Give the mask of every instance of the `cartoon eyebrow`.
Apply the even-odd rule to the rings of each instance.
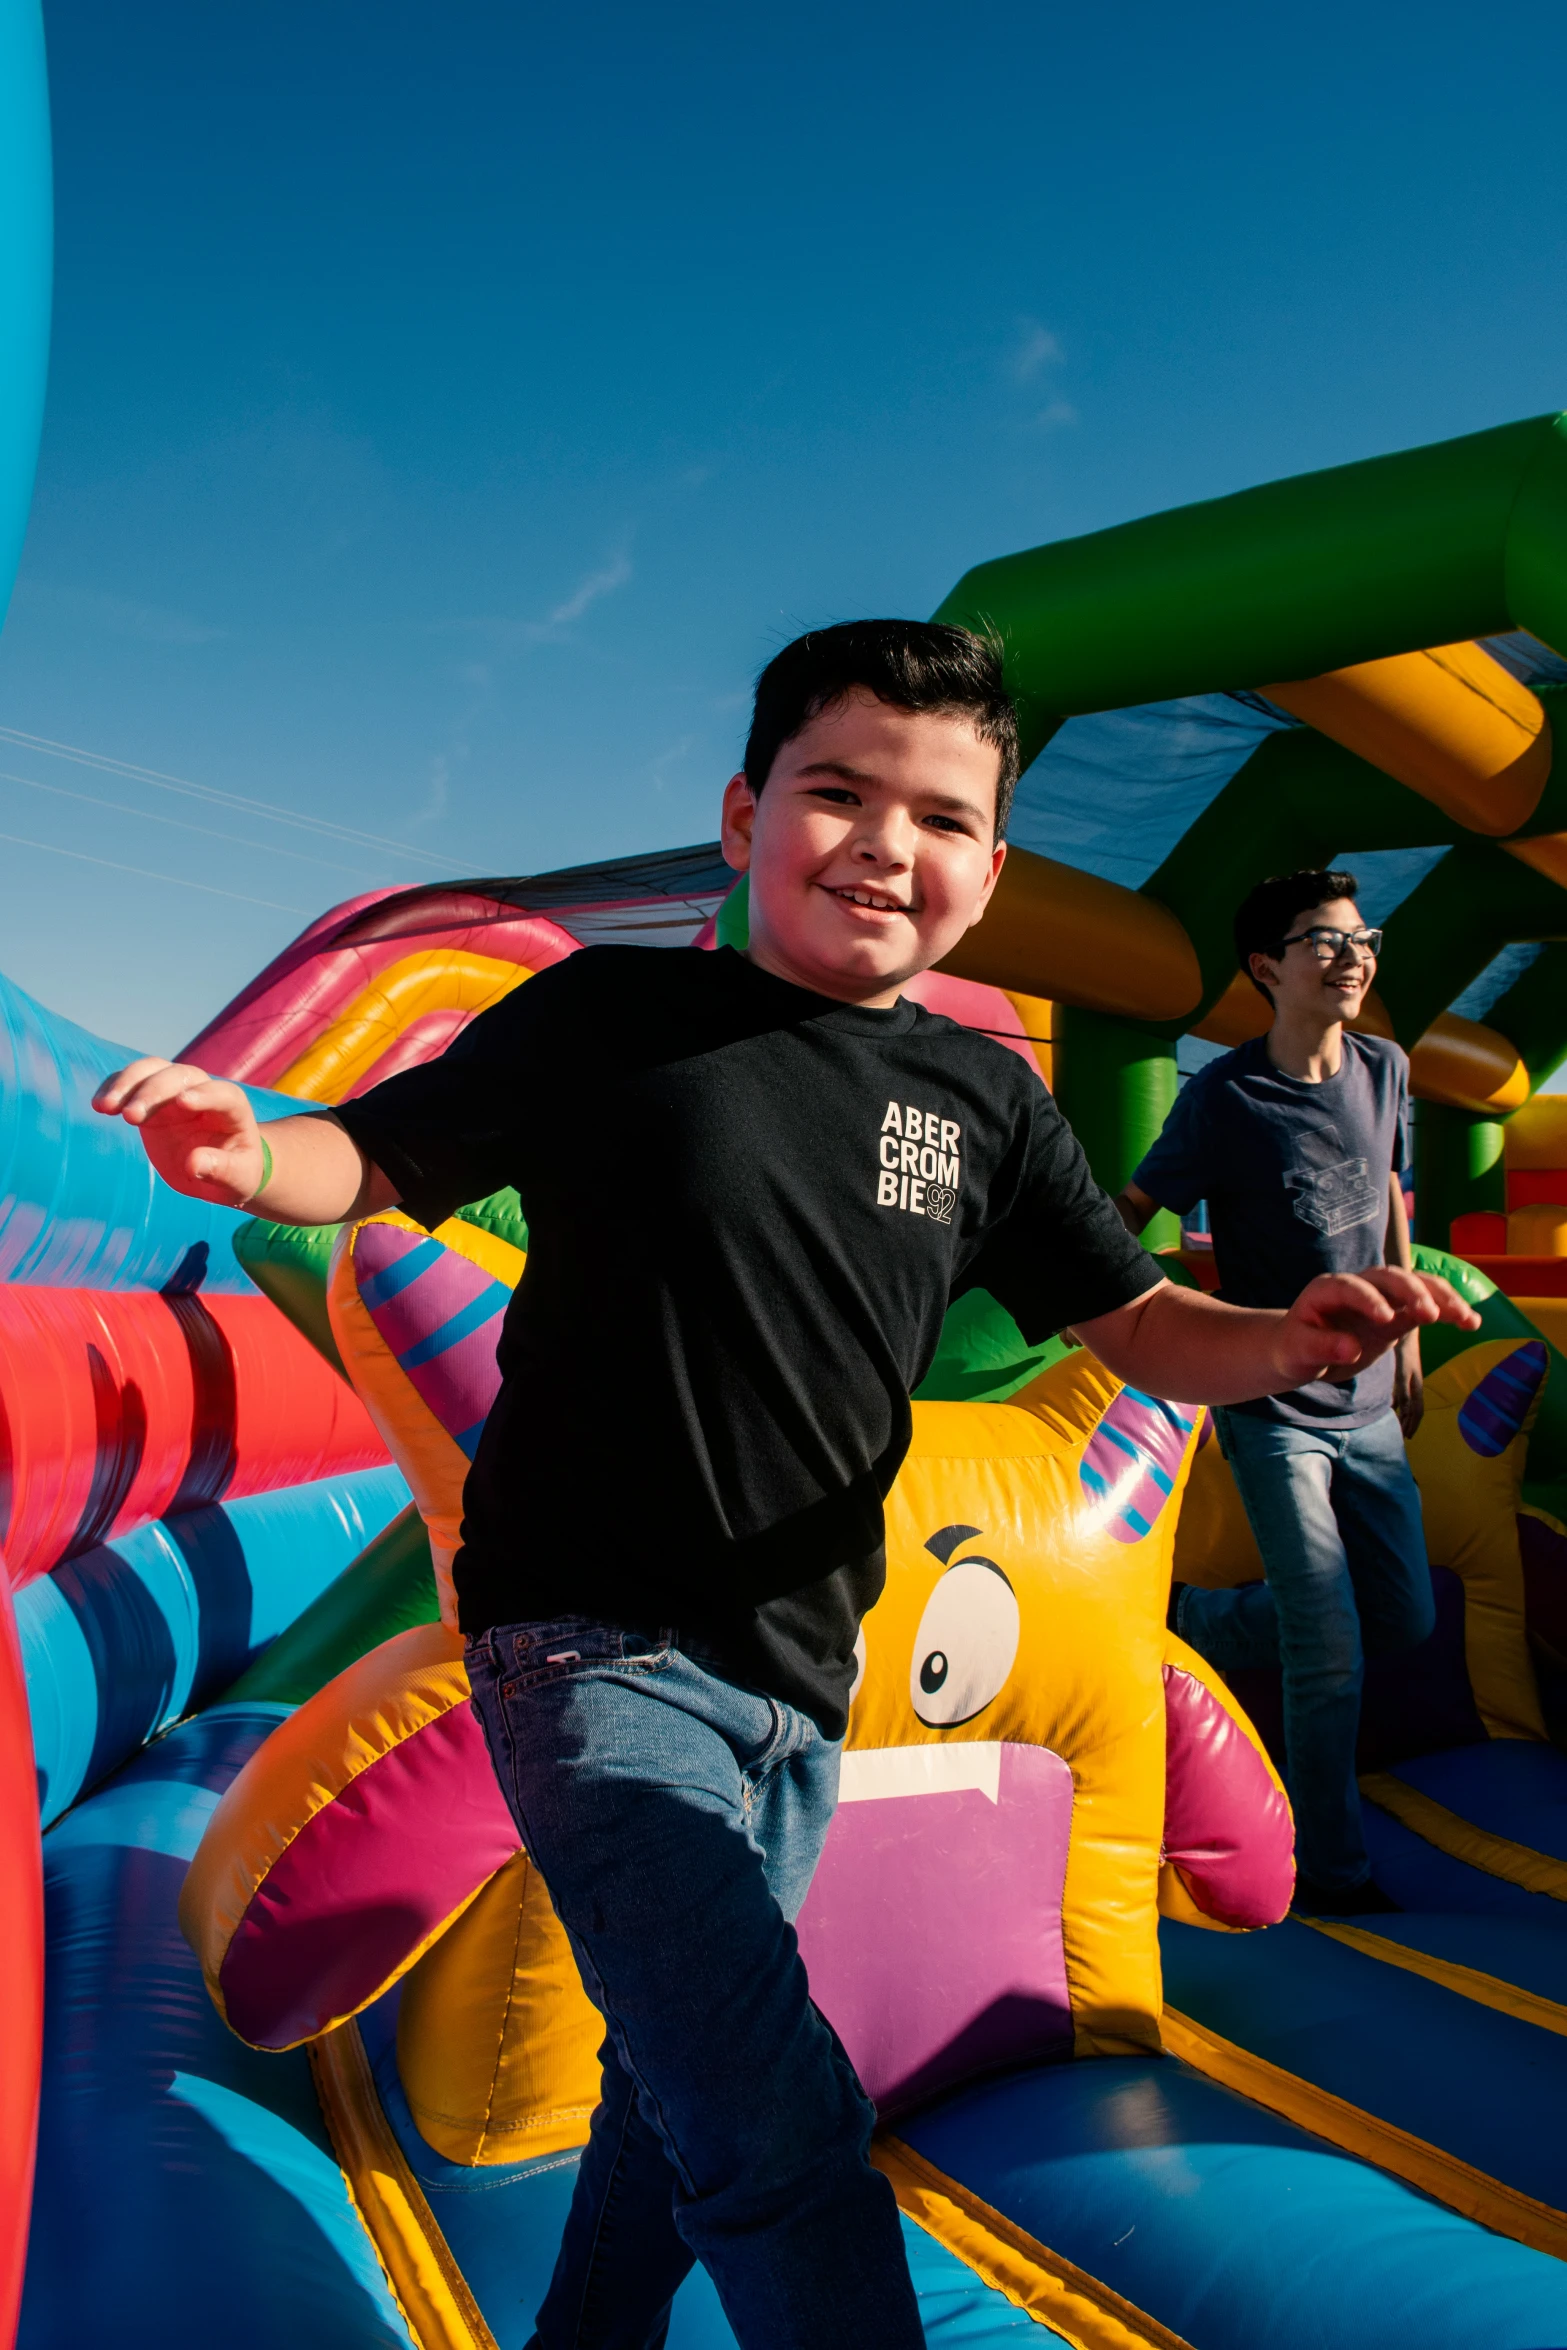
[[[954,1524],[940,1529],[925,1541],[924,1547],[936,1557],[944,1566],[949,1563],[953,1552],[961,1543],[980,1533],[981,1529],[971,1525]]]

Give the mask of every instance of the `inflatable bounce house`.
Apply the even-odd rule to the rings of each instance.
[[[1392,854],[1409,858],[1368,1023],[1409,1047],[1418,1099],[1417,1233],[1483,1320],[1427,1344],[1428,1414],[1410,1449],[1428,1529],[1438,1628],[1420,1652],[1370,1666],[1360,1756],[1376,1866],[1402,1910],[1363,1925],[1292,1918],[1292,1821],[1276,1764],[1278,1689],[1228,1686],[1164,1628],[1169,1582],[1253,1579],[1257,1553],[1206,1417],[1129,1390],[1068,1339],[1034,1349],[983,1292],[951,1313],[888,1509],[888,1594],[866,1623],[838,1816],[799,1931],[813,1986],[882,2115],[876,2157],[895,2188],[931,2342],[1211,2350],[1543,2350],[1567,2344],[1567,1211],[1567,1103],[1535,1090],[1567,1053],[1567,756],[1553,746],[1567,651],[1567,420],[1547,417],[1219,500],[981,566],[941,609],[1001,632],[1030,760],[996,906],[921,1000],[1010,1045],[1062,1099],[1106,1185],[1125,1180],[1174,1099],[1182,1040],[1240,1041],[1259,1015],[1227,947],[1228,909],[1258,872]],[[598,2021],[484,1760],[449,1604],[463,1475],[496,1386],[495,1337],[529,1242],[515,1194],[473,1201],[431,1236],[396,1212],[304,1235],[180,1199],[158,1186],[129,1130],[89,1114],[94,1082],[127,1055],[0,983],[0,2338],[38,2350],[222,2342],[236,2350],[522,2350],[553,2256],[595,2096]],[[545,875],[373,892],[324,914],[191,1042],[189,1056],[254,1088],[265,1108],[338,1101],[443,1048],[480,1009],[589,941],[704,950],[744,942],[745,900],[710,848]],[[35,0],[0,3],[0,566],[19,549],[41,409],[48,294],[47,101]],[[734,2339],[701,2273],[677,2297],[670,2343],[711,2350]],[[1203,1235],[1162,1220],[1146,1236],[1176,1280],[1208,1279]],[[631,1393],[588,1393],[610,1478]],[[1508,979],[1480,1021],[1450,1007],[1498,966]]]

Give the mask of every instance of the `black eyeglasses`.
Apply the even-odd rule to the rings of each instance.
[[[1381,928],[1363,928],[1350,932],[1334,928],[1314,926],[1306,931],[1288,936],[1280,942],[1280,951],[1295,943],[1308,943],[1320,962],[1331,963],[1351,954],[1357,959],[1374,961],[1379,957],[1384,935]]]

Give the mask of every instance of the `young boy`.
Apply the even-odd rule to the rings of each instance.
[[[1282,1663],[1288,1781],[1298,1829],[1298,1906],[1341,1916],[1396,1908],[1371,1879],[1354,1768],[1365,1650],[1391,1654],[1425,1640],[1434,1620],[1419,1498],[1403,1447],[1422,1415],[1419,1340],[1412,1328],[1374,1361],[1219,1411],[1217,1429],[1261,1553],[1267,1582],[1230,1592],[1175,1586],[1171,1625],[1220,1670]],[[1140,1231],[1157,1205],[1181,1211],[1207,1199],[1222,1296],[1243,1306],[1279,1306],[1321,1271],[1353,1273],[1412,1263],[1403,1185],[1407,1162],[1408,1059],[1394,1042],[1347,1032],[1373,979],[1382,933],[1361,923],[1352,873],[1311,869],[1259,884],[1235,916],[1238,962],[1273,1008],[1270,1032],[1203,1068],[1183,1089],[1159,1139],[1117,1201],[1132,1232]]]
[[[990,900],[1018,764],[1015,720],[993,652],[964,631],[901,621],[815,631],[784,650],[762,674],[744,764],[724,794],[724,853],[751,880],[748,953],[592,948],[552,968],[473,1022],[441,1060],[393,1078],[354,1103],[257,1127],[242,1091],[189,1068],[141,1060],[103,1086],[98,1106],[139,1126],[155,1166],[178,1187],[295,1223],[326,1223],[398,1203],[429,1227],[466,1201],[514,1183],[530,1223],[530,1255],[499,1345],[503,1383],[468,1481],[457,1585],[475,1703],[520,1834],[542,1870],[605,2028],[602,2096],[535,2342],[544,2350],[657,2350],[675,2287],[700,2258],[746,2350],[915,2350],[922,2337],[891,2191],[866,2158],[874,2116],[810,1992],[792,1929],[833,1811],[859,1623],[884,1583],[882,1504],[910,1440],[910,1404],[954,1293],[983,1282],[1035,1340],[1071,1324],[1117,1374],[1170,1397],[1232,1404],[1374,1358],[1421,1320],[1473,1318],[1444,1287],[1396,1270],[1314,1281],[1288,1312],[1253,1313],[1168,1286],[1098,1189],[1049,1095],[1015,1055],[901,999],[902,984],[946,955]],[[914,1106],[949,1166],[941,1181],[882,1182],[888,1104]]]

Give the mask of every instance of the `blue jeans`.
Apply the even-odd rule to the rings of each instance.
[[[1175,1629],[1220,1671],[1281,1665],[1287,1770],[1301,1875],[1323,1889],[1349,1889],[1369,1878],[1355,1766],[1365,1654],[1397,1653],[1429,1638],[1435,1618],[1420,1506],[1398,1421],[1390,1410],[1365,1426],[1338,1431],[1289,1425],[1236,1411],[1215,1413],[1217,1429],[1263,1560],[1266,1582],[1221,1592],[1189,1587],[1181,1594]]]
[[[674,1629],[652,1638],[578,1617],[500,1627],[466,1644],[474,1702],[520,1835],[544,1876],[593,2001],[604,2017],[603,2084],[553,2279],[537,2318],[536,2350],[660,2350],[672,2296],[696,2258],[707,2268],[743,2350],[916,2350],[924,2341],[891,2188],[866,2158],[875,2116],[835,2035],[813,2006],[792,1922],[806,1894],[836,1802],[840,1748],[799,1711],[727,1681],[679,1646]]]

